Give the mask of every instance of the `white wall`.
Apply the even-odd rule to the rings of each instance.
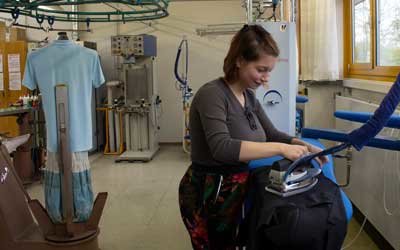
[[[189,1],[187,2],[171,2],[168,10],[171,16],[154,21],[150,27],[143,23],[133,22],[124,24],[104,23],[91,23],[94,33],[80,33],[81,40],[93,41],[97,43],[99,53],[102,59],[102,65],[107,81],[117,78],[114,68],[114,59],[111,55],[110,48],[111,43],[110,37],[117,34],[119,28],[119,34],[135,34],[148,33],[156,36],[158,45],[157,72],[159,93],[162,99],[163,115],[161,121],[160,142],[181,142],[182,120],[182,106],[180,92],[175,89],[175,80],[173,72],[177,48],[183,36],[187,36],[189,43],[189,83],[195,92],[206,82],[222,75],[223,60],[227,51],[231,37],[227,36],[214,38],[196,36],[195,29],[209,24],[245,22],[245,11],[241,6],[240,1]]]

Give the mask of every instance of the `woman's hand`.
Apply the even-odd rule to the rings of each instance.
[[[299,145],[306,146],[308,150],[308,152],[313,153],[317,153],[321,151],[322,151],[322,149],[318,147],[312,145],[308,143],[297,138],[293,138],[291,142],[293,146],[294,145]],[[322,157],[314,158],[318,163],[321,167],[326,163],[329,161],[327,156],[320,156]]]
[[[319,156],[321,157],[314,158],[318,163],[321,167],[326,163],[329,161],[329,160],[327,156]],[[310,153],[317,153],[321,151],[322,151],[322,149],[318,147],[314,146],[310,144],[308,144],[307,147]]]
[[[284,157],[292,161],[294,161],[299,158],[308,153],[309,153],[309,150],[307,146],[300,145],[286,144],[282,144],[281,153]]]

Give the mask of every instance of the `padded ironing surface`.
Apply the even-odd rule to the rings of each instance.
[[[335,112],[334,111],[334,116],[341,119],[356,122],[362,123],[366,123],[373,115],[373,113],[371,112],[359,112],[349,111],[339,110]],[[385,127],[396,128],[400,128],[400,116],[398,115],[391,115],[391,116],[385,125]]]
[[[297,95],[296,98],[296,103],[307,103],[308,101],[308,97],[306,96],[301,95]]]
[[[332,141],[343,142],[349,142],[349,136],[348,132],[345,132],[333,129],[308,128],[303,128],[301,132],[302,136],[306,138],[320,139],[324,139]],[[400,151],[400,141],[396,138],[387,137],[378,135],[374,138],[370,139],[366,146],[383,149],[391,150]]]
[[[273,156],[275,157],[263,158],[265,159],[254,160],[249,163],[249,168],[251,169],[255,169],[259,167],[265,166],[272,165],[272,163],[283,158],[282,156]],[[327,157],[329,158],[329,162],[323,166],[322,171],[325,176],[334,182],[337,183],[336,177],[335,177],[334,173],[333,164],[333,160],[331,154]],[[347,220],[348,222],[352,218],[353,210],[351,202],[345,193],[341,190],[341,192],[342,198],[346,213]],[[305,138],[301,139],[313,145],[321,148],[325,148],[323,144],[317,140],[315,139]],[[313,161],[313,164],[317,164],[317,163]]]

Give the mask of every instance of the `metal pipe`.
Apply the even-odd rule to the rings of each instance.
[[[73,21],[72,24],[72,40],[77,41],[79,38],[79,31],[78,33],[79,28],[78,23],[77,21]],[[71,8],[72,12],[77,13],[78,11],[78,5],[75,4],[71,6]],[[77,18],[77,14],[73,14],[72,17],[73,19]],[[77,2],[77,0],[70,0],[73,2]]]
[[[43,27],[36,26],[26,25],[15,23],[13,23],[12,26],[15,27],[19,27],[31,29],[41,30],[46,31]]]
[[[59,29],[50,28],[46,29],[43,30],[47,31],[57,31],[72,32],[72,39],[75,39],[73,38],[77,36],[79,37],[78,35],[74,35],[74,33],[79,34],[78,32],[92,32],[92,30],[90,29],[75,29],[77,28],[69,29]]]
[[[107,86],[107,102],[108,108],[111,108],[107,111],[108,113],[108,119],[107,121],[109,125],[108,124],[109,134],[109,150],[110,152],[114,152],[117,151],[115,145],[114,130],[115,132],[114,123],[114,113],[112,109],[113,103],[112,86]]]
[[[115,152],[119,152],[120,150],[121,141],[120,134],[121,134],[120,129],[120,123],[119,116],[120,116],[118,112],[114,111],[113,113],[114,113],[115,135],[114,134],[115,140]]]
[[[291,0],[291,22],[296,22],[296,7],[295,0]]]
[[[249,24],[253,22],[253,15],[252,11],[253,7],[252,4],[252,0],[246,0],[247,2],[247,23]]]

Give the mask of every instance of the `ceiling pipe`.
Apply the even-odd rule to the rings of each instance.
[[[79,38],[79,25],[77,21],[73,21],[72,24],[72,40],[77,41]],[[72,12],[78,13],[78,5],[72,5],[71,8]],[[73,18],[77,17],[77,14],[72,15],[72,19]],[[72,2],[76,2],[78,0],[72,0]],[[89,28],[88,26],[87,28]]]

